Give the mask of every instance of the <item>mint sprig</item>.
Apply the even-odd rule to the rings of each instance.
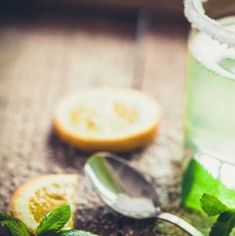
[[[36,232],[38,236],[49,235],[52,233],[54,233],[62,229],[69,220],[71,218],[72,212],[71,214],[71,209],[69,205],[63,205],[58,208],[54,210],[50,213],[44,216],[41,222],[38,227]]]
[[[0,212],[0,223],[3,227],[7,228],[9,232],[10,232],[12,236],[30,236],[29,232],[24,223],[17,219],[3,212]]]
[[[215,197],[211,195],[204,193],[200,201],[201,203],[201,207],[205,213],[209,216],[216,216],[220,214],[229,210],[227,206],[225,205]]]
[[[39,236],[96,236],[94,234],[80,230],[72,229],[65,230],[64,227],[68,222],[70,219],[72,215],[71,209],[69,205],[62,205],[44,216],[36,231],[36,235]],[[1,225],[7,229],[12,236],[30,236],[30,234],[24,223],[10,215],[0,211],[0,225]]]
[[[230,234],[235,226],[235,210],[230,210],[232,211],[229,211],[221,213],[216,222],[212,227],[210,234],[212,236],[225,236],[230,235]]]
[[[216,222],[215,223],[212,227],[209,236],[229,236],[235,226],[235,209],[230,208],[224,204],[214,196],[205,193],[201,198],[200,203],[201,201],[201,206],[204,212],[209,216],[215,216],[219,215]]]
[[[63,230],[64,227],[67,223],[71,217],[72,214],[71,209],[69,205],[63,205],[56,209],[55,209],[50,213],[44,216],[44,217],[38,227],[36,233],[37,231],[37,236],[95,236],[95,235],[88,232],[77,230],[75,229]]]

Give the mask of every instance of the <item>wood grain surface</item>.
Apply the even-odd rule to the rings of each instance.
[[[114,213],[102,204],[91,189],[84,177],[83,166],[89,154],[83,153],[68,146],[62,142],[55,136],[51,127],[51,116],[56,105],[65,95],[95,86],[132,87],[136,80],[135,71],[136,63],[141,67],[141,75],[139,79],[139,88],[159,101],[163,110],[163,118],[160,135],[155,142],[144,150],[123,154],[130,162],[134,166],[141,170],[153,183],[159,195],[163,209],[185,216],[188,220],[196,225],[201,224],[201,217],[190,213],[180,208],[179,203],[180,184],[182,172],[182,148],[183,100],[186,54],[186,45],[188,26],[183,22],[155,18],[149,26],[148,30],[138,43],[136,36],[136,22],[123,20],[112,20],[101,17],[60,16],[54,17],[41,15],[40,17],[26,23],[19,20],[11,23],[2,23],[0,27],[0,208],[6,211],[11,193],[27,178],[47,173],[77,173],[81,174],[81,180],[79,192],[77,226],[82,229],[89,230],[100,235],[147,235],[185,235],[180,231],[165,223],[151,221],[136,221],[123,218]],[[136,58],[141,49],[141,64],[136,62]]]

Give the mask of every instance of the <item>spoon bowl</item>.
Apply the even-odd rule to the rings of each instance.
[[[202,236],[204,235],[191,225],[179,217],[169,213],[165,213],[161,211],[157,193],[152,184],[144,178],[143,174],[134,168],[127,162],[121,158],[110,153],[103,153],[96,153],[90,157],[85,166],[85,173],[92,184],[96,192],[104,203],[119,214],[136,219],[158,218],[156,219],[167,221],[179,227],[192,236]]]

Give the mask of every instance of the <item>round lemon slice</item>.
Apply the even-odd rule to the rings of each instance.
[[[46,175],[31,179],[26,182],[17,189],[13,195],[10,202],[10,209],[14,216],[19,219],[27,226],[31,233],[35,234],[37,228],[44,215],[48,213],[54,209],[60,206],[65,204],[69,204],[73,212],[74,212],[76,205],[76,194],[78,187],[78,183],[79,179],[78,175],[74,174],[63,174],[61,175]],[[67,225],[69,227],[73,227],[73,218],[72,216]]]
[[[54,124],[55,130],[59,137],[66,142],[82,150],[89,151],[107,151],[120,152],[127,151],[141,147],[151,143],[154,139],[159,127],[160,115],[160,109],[158,103],[141,92],[131,89],[122,89],[96,88],[76,94],[67,98],[59,104],[54,116]]]

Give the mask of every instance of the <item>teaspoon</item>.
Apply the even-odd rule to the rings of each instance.
[[[157,193],[151,183],[144,178],[143,174],[129,165],[126,161],[119,157],[110,153],[96,153],[90,157],[85,166],[85,172],[88,178],[91,182],[94,189],[104,203],[116,212],[127,217],[139,219],[157,218],[155,219],[166,221],[177,226],[192,236],[203,236],[203,234],[190,224],[176,215],[170,213],[166,213],[161,211]]]

